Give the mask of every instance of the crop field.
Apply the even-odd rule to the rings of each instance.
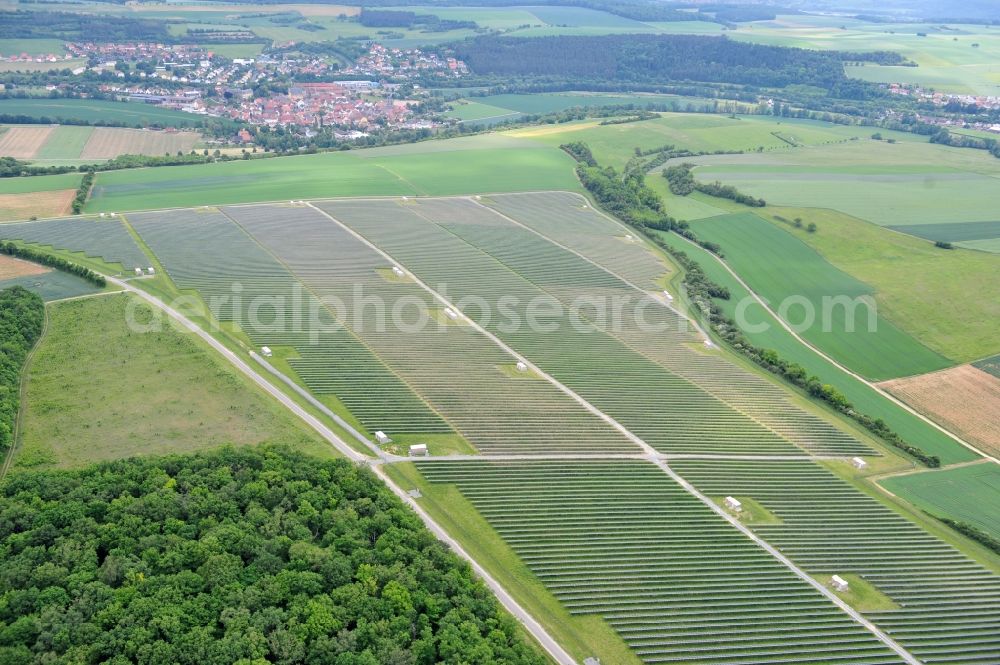
[[[996,538],[1000,538],[1000,514],[994,509],[1000,497],[1000,465],[988,462],[958,467],[890,477],[878,481],[885,489],[905,499],[932,514],[971,524]]]
[[[927,373],[950,366],[952,362],[924,346],[878,314],[872,288],[833,266],[814,250],[788,233],[753,213],[746,212],[720,216],[691,222],[691,228],[700,238],[717,243],[723,248],[725,259],[753,290],[768,300],[778,313],[804,337],[846,366],[873,380]],[[836,305],[836,299],[847,300],[848,304]]]
[[[43,465],[75,466],[122,457],[195,451],[227,444],[286,443],[319,454],[331,454],[318,437],[238,373],[189,336],[166,325],[158,332],[135,331],[128,325],[130,304],[132,320],[146,324],[152,315],[147,306],[124,295],[107,295],[99,297],[61,303],[50,306],[48,329],[27,370],[23,436],[15,455],[14,469]],[[95,390],[95,375],[101,377],[101,390]]]
[[[180,151],[189,152],[200,138],[200,134],[193,132],[173,132],[137,130],[99,127],[95,129],[79,155],[84,159],[108,159],[124,154],[159,155]]]
[[[36,154],[47,141],[52,133],[54,128],[50,126],[7,126],[0,135],[0,156],[13,157],[19,159],[29,159],[34,158]]]
[[[6,255],[0,255],[0,280],[5,280],[19,277],[37,275],[43,274],[50,271],[50,268]]]
[[[454,302],[484,303],[470,307],[467,315],[568,387],[664,452],[775,452],[793,455],[800,451],[791,441],[816,452],[864,451],[868,448],[817,420],[763,416],[780,396],[765,390],[754,399],[739,398],[733,384],[755,380],[731,365],[707,360],[684,345],[699,342],[676,313],[598,265],[469,199],[421,199],[413,201],[322,202],[318,206],[389,254],[395,261],[426,283],[445,285]],[[594,295],[619,296],[651,318],[658,336],[631,322],[628,308],[619,321],[606,321],[580,301]],[[611,222],[579,209],[584,199],[571,195],[525,195],[526,200],[537,196],[549,219],[560,206],[571,211],[561,222],[564,235],[580,217],[597,225]],[[643,251],[625,241],[622,228],[604,226],[606,245],[626,255]],[[530,324],[532,303],[550,302],[555,310]],[[492,316],[502,296],[515,317]],[[663,270],[640,262],[640,271],[649,279]],[[670,353],[657,353],[656,347],[667,342]],[[590,237],[591,248],[600,242]],[[619,266],[627,258],[615,257]],[[690,413],[703,414],[692,420]]]
[[[780,206],[830,208],[884,226],[930,240],[949,240],[962,247],[993,252],[992,243],[1000,234],[995,212],[1000,202],[996,180],[1000,168],[995,159],[985,152],[918,142],[912,139],[907,142],[887,143],[883,141],[862,140],[814,148],[759,154],[707,156],[686,160],[700,165],[694,173],[702,181],[719,180]],[[954,206],[954,200],[962,200],[962,206]]]
[[[975,367],[1000,379],[1000,355],[989,358],[986,358],[982,360],[972,363]]]
[[[866,616],[924,662],[979,663],[995,661],[1000,651],[1000,577],[812,462],[755,462],[682,460],[671,464],[672,468],[709,496],[748,496],[779,518],[781,523],[753,525],[754,531],[818,579],[844,573],[856,575],[896,603],[900,608],[866,612]]]
[[[541,114],[562,111],[570,108],[627,105],[635,105],[638,109],[650,104],[674,104],[679,109],[683,109],[685,104],[693,102],[705,104],[708,100],[672,95],[642,94],[622,95],[594,93],[540,93],[538,94],[500,94],[469,98],[453,103],[453,110],[446,115],[468,122],[498,121],[515,119],[522,114]]]
[[[0,178],[0,221],[27,219],[31,217],[52,217],[68,213],[81,178],[77,173],[34,177],[26,178]]]
[[[977,459],[975,454],[952,439],[899,407],[872,388],[851,376],[800,343],[769,314],[757,305],[751,305],[745,309],[745,317],[752,326],[743,331],[752,343],[762,348],[775,350],[785,359],[803,366],[808,372],[837,387],[861,412],[884,420],[907,441],[916,442],[929,454],[938,455],[945,465]],[[722,265],[714,256],[703,249],[685,241],[675,234],[657,233],[658,237],[697,260],[709,278],[727,288],[731,294],[731,299],[717,303],[729,317],[735,319],[735,305],[749,297],[749,293]]]
[[[568,141],[582,141],[588,144],[599,164],[621,167],[633,156],[636,146],[646,149],[669,144],[695,152],[746,151],[752,154],[724,156],[730,158],[744,158],[753,162],[762,158],[757,151],[762,149],[765,155],[796,155],[809,152],[806,148],[854,143],[871,134],[870,128],[834,125],[817,121],[761,116],[731,116],[699,113],[664,113],[657,119],[624,124],[600,125],[592,120],[552,127],[553,132],[537,138],[550,145],[557,146]],[[883,132],[883,136],[896,138],[900,141],[914,141],[914,136],[900,133]],[[531,128],[525,130],[512,130],[511,134],[517,136],[520,131],[531,132]],[[683,110],[686,101],[678,101],[678,109]],[[710,179],[699,171],[702,180]]]
[[[949,370],[885,382],[882,386],[894,395],[977,446],[994,455],[1000,455],[1000,420],[996,417],[1000,412],[1000,379],[972,365],[963,365]]]
[[[826,663],[897,663],[898,658],[826,599],[690,495],[652,463],[637,462],[417,463],[418,470],[432,483],[454,484],[533,572],[573,615],[596,614],[608,622],[643,661],[716,663],[753,662]]]
[[[179,206],[212,205],[340,196],[449,195],[483,192],[578,189],[570,156],[528,141],[489,135],[384,148],[267,159],[153,169],[127,170],[99,174],[87,211],[143,210]]]
[[[0,280],[0,290],[16,285],[38,294],[46,302],[96,293],[101,289],[85,280],[72,274],[56,270],[50,270],[44,273],[16,276]]]
[[[0,99],[0,114],[21,114],[37,118],[47,117],[54,122],[71,119],[85,122],[116,121],[131,124],[159,124],[164,126],[185,127],[195,126],[202,122],[200,118],[191,114],[146,104],[85,99],[13,98]]]
[[[24,242],[50,246],[56,249],[82,252],[88,256],[99,258],[110,264],[119,264],[127,270],[148,266],[148,260],[119,219],[99,219],[80,217],[0,224],[0,240],[19,240]]]
[[[76,159],[80,157],[92,134],[95,130],[91,127],[83,126],[62,125],[54,127],[54,131],[32,157],[33,161]]]

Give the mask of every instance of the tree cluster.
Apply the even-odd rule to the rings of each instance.
[[[101,288],[105,287],[107,283],[104,276],[85,267],[56,256],[28,247],[21,246],[9,241],[0,241],[0,254],[12,256],[57,269],[77,276]]]
[[[162,20],[140,19],[118,16],[49,11],[0,11],[0,38],[7,39],[47,38],[68,41],[114,42],[139,41],[171,42],[175,41],[168,29],[168,22]]]
[[[0,451],[7,451],[13,444],[13,437],[20,401],[20,379],[23,366],[31,349],[41,335],[45,321],[44,304],[39,296],[18,285],[0,291],[0,376]]]
[[[725,83],[780,88],[795,85],[810,86],[827,91],[838,91],[838,96],[860,95],[859,90],[871,88],[879,97],[883,94],[870,84],[847,80],[842,62],[845,57],[862,58],[867,54],[848,54],[755,44],[731,40],[725,37],[685,35],[631,35],[563,36],[520,38],[487,35],[455,44],[454,49],[458,57],[464,60],[475,74],[503,77],[558,77],[587,86],[603,82],[627,85],[687,81]]]
[[[85,171],[77,190],[76,194],[72,203],[72,213],[79,214],[82,210],[88,199],[96,177],[94,170]]]
[[[547,661],[518,635],[514,619],[505,614],[489,590],[371,472],[343,460],[323,461],[281,447],[258,449],[227,449],[198,455],[132,459],[101,464],[78,471],[25,472],[10,476],[0,487],[0,662],[21,664],[63,662],[204,665],[263,665],[267,663],[332,665],[541,664]]]
[[[439,32],[451,30],[466,29],[476,30],[479,26],[473,21],[466,21],[442,19],[435,15],[402,10],[375,10],[363,8],[358,17],[358,22],[367,27],[383,28],[387,27],[406,28],[419,27],[427,31],[435,31]]]
[[[663,171],[663,176],[668,182],[669,187],[672,193],[679,196],[686,196],[695,190],[711,196],[728,199],[738,203],[752,207],[763,207],[767,204],[764,199],[755,197],[741,192],[733,186],[725,185],[720,182],[705,183],[699,182],[695,179],[691,170],[694,165],[686,163],[669,167]]]

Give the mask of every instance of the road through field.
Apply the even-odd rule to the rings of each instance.
[[[168,315],[188,330],[197,335],[224,358],[311,427],[347,458],[359,463],[367,463],[372,460],[353,449],[337,435],[259,373],[243,359],[177,310],[171,307],[158,298],[122,280],[108,276],[108,281],[137,296]],[[518,604],[516,600],[438,524],[400,487],[395,484],[378,466],[371,466],[373,470],[393,492],[414,509],[431,532],[471,565],[475,572],[489,587],[508,611],[525,627],[552,658],[560,665],[573,665],[577,662],[554,640],[535,618]]]

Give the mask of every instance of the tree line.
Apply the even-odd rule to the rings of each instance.
[[[762,198],[758,198],[741,192],[736,188],[717,181],[710,183],[703,183],[696,180],[692,172],[693,164],[684,163],[666,168],[661,175],[668,181],[669,188],[672,193],[679,196],[686,196],[695,191],[719,198],[725,198],[750,207],[765,207],[766,201]]]
[[[75,275],[101,288],[105,287],[107,282],[104,276],[88,268],[64,259],[30,247],[21,246],[9,241],[0,241],[0,254],[17,257]]]
[[[370,471],[344,460],[321,460],[285,448],[268,446],[260,449],[226,449],[194,455],[127,459],[76,470],[30,471],[9,476],[0,489],[0,648],[0,662],[20,664],[61,662],[172,663],[184,665],[281,664],[378,665],[492,664],[541,665],[548,661],[522,638],[515,622],[465,563],[448,550]]]
[[[659,237],[654,231],[675,233],[722,257],[724,252],[717,244],[700,240],[683,222],[670,217],[664,210],[659,196],[644,184],[642,168],[628,170],[620,177],[612,167],[601,168],[586,145],[579,142],[562,146],[565,151],[578,160],[577,174],[585,188],[592,194],[602,208],[643,233],[655,244],[673,257],[684,270],[682,284],[688,296],[712,330],[735,350],[766,370],[781,377],[860,425],[882,440],[932,468],[940,467],[939,458],[906,441],[883,420],[860,412],[835,386],[823,383],[819,377],[810,374],[805,367],[782,358],[776,351],[756,346],[747,339],[734,320],[728,317],[715,300],[730,300],[729,289],[711,280],[697,262]]]
[[[0,346],[0,451],[6,451],[13,446],[14,430],[20,403],[20,385],[21,371],[29,353],[41,335],[45,321],[44,303],[39,296],[20,286],[13,286],[0,291],[0,340],[4,340]]]

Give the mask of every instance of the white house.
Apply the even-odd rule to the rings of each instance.
[[[831,578],[831,586],[837,591],[841,592],[845,592],[849,590],[849,583],[844,579],[838,575],[834,574]]]
[[[397,276],[398,277],[402,277],[406,274],[405,273],[401,267],[397,266],[393,266],[392,269],[393,274]]]
[[[523,372],[527,371],[527,364],[522,361],[518,361],[516,364],[516,368],[518,372]]]
[[[426,444],[414,444],[409,447],[409,456],[428,456],[428,449]]]
[[[736,498],[731,496],[727,496],[724,500],[724,505],[730,510],[734,512],[741,512],[742,508],[742,503]]]
[[[391,438],[387,434],[382,431],[375,431],[375,438],[378,443],[383,445],[391,442]]]
[[[273,354],[271,349],[267,346],[262,346],[261,349],[261,354],[265,357],[272,357]]]
[[[857,469],[862,470],[867,467],[867,462],[860,457],[853,457],[851,460],[852,465]]]

